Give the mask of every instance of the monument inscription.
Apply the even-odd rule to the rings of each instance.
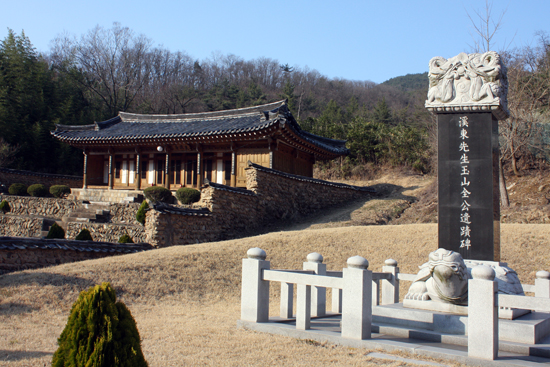
[[[438,115],[438,181],[439,203],[438,219],[439,247],[458,252],[466,259],[500,261],[500,212],[498,190],[498,121],[490,113],[447,114]]]

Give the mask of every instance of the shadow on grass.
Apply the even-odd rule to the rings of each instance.
[[[376,190],[375,197],[379,199],[389,198],[394,199],[398,199],[405,200],[411,203],[416,201],[418,197],[407,195],[403,195],[403,192],[420,188],[420,186],[415,186],[405,187],[392,184],[382,183],[380,184],[376,184],[371,187]]]
[[[53,353],[49,352],[35,351],[21,351],[15,350],[17,351],[7,350],[0,350],[0,361],[17,361],[31,359],[40,358],[44,356],[53,356]]]
[[[38,308],[27,305],[27,304],[15,302],[9,302],[1,304],[0,305],[0,315],[6,315],[8,316],[19,315],[32,312],[38,310]]]

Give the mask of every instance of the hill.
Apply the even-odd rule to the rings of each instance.
[[[161,249],[142,253],[62,265],[44,269],[7,274],[0,277],[0,366],[48,365],[56,348],[56,340],[65,324],[72,304],[80,291],[100,282],[109,281],[115,287],[118,297],[127,304],[135,318],[143,341],[143,352],[151,366],[212,365],[237,366],[283,365],[300,366],[337,364],[355,366],[389,365],[385,362],[365,356],[369,351],[322,344],[278,336],[236,329],[236,322],[240,314],[240,264],[248,248],[259,247],[267,251],[272,268],[299,268],[309,252],[322,253],[330,270],[338,270],[344,266],[347,258],[359,254],[369,259],[371,269],[379,270],[387,257],[396,259],[402,272],[415,274],[419,265],[426,261],[428,253],[436,248],[436,224],[414,224],[395,226],[357,226],[280,232],[237,240]],[[547,236],[550,224],[502,224],[502,256],[518,273],[522,282],[533,284],[535,271],[550,268],[550,259],[546,256]],[[278,286],[272,286],[272,315],[278,312]],[[402,281],[402,295],[409,285]]]
[[[421,90],[428,90],[428,72],[424,73],[408,74],[404,76],[400,76],[392,78],[380,84],[390,86],[391,86],[404,91]]]

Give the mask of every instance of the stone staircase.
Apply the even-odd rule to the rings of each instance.
[[[71,189],[70,199],[93,202],[122,203],[131,203],[136,202],[141,203],[144,199],[142,191],[132,190],[119,190],[97,189]]]
[[[101,202],[84,202],[81,207],[80,207],[75,210],[70,211],[68,215],[64,216],[62,219],[63,222],[84,222],[101,223],[105,223],[109,221],[110,217],[109,203]]]

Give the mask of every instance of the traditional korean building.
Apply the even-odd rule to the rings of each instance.
[[[174,115],[148,115],[120,112],[118,116],[105,121],[83,126],[56,125],[56,130],[51,132],[54,137],[75,147],[81,148],[84,154],[83,188],[135,189],[139,190],[151,186],[162,186],[174,190],[180,187],[200,188],[205,179],[221,184],[237,187],[246,187],[245,169],[248,161],[288,173],[312,177],[314,163],[318,160],[330,160],[349,153],[344,141],[330,139],[311,134],[301,129],[289,110],[284,100],[274,103],[247,108],[214,112],[180,114]]]

